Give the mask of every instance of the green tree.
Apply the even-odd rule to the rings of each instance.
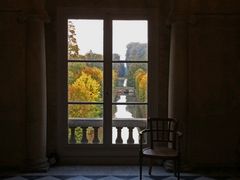
[[[147,45],[146,43],[132,42],[127,45],[126,58],[127,61],[147,61],[147,54],[148,48],[147,50]],[[145,71],[147,71],[147,63],[128,63],[127,66],[127,70],[128,86],[130,86],[134,87],[135,85],[135,81],[134,76],[135,72],[139,69],[141,69]]]
[[[126,58],[126,60],[131,61],[146,61],[147,59],[147,45],[146,43],[132,42],[127,45]]]
[[[116,53],[113,53],[112,57],[113,61],[120,61],[120,55]]]
[[[128,69],[127,76],[128,80],[127,85],[131,87],[135,87],[135,81],[134,74],[135,74],[137,70],[141,69],[146,72],[147,72],[147,64],[145,63],[135,63],[129,64],[128,62],[127,67],[127,71]]]
[[[85,54],[85,59],[88,60],[103,60],[103,55],[101,54],[94,53],[91,49],[89,52]]]

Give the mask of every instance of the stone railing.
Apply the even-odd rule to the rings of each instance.
[[[103,124],[103,120],[99,118],[90,119],[88,118],[83,118],[79,119],[70,119],[68,120],[69,132],[69,143],[72,144],[87,144],[89,143],[98,144],[102,142],[102,131],[98,131],[102,128]],[[127,144],[134,144],[134,134],[133,130],[135,127],[139,131],[145,128],[146,126],[146,119],[141,118],[127,119],[122,118],[120,119],[113,119],[112,124],[112,126],[116,128],[116,135],[114,144],[123,144],[122,129],[127,127],[128,131],[124,131],[124,136],[127,136]],[[80,133],[78,133],[77,134],[77,129],[81,129]],[[76,138],[80,135],[80,143],[78,138]],[[128,134],[125,133],[127,132]],[[135,135],[136,137],[136,132]]]

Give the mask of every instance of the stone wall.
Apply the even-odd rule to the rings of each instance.
[[[72,1],[62,0],[60,1],[46,1],[45,7],[50,18],[50,23],[45,24],[45,30],[47,66],[47,116],[48,120],[47,139],[47,152],[55,152],[57,148],[57,130],[56,126],[58,122],[57,99],[56,95],[58,90],[57,81],[58,76],[57,41],[57,8],[62,7],[75,7],[134,8],[157,7],[159,11],[159,32],[158,36],[161,42],[158,56],[162,58],[159,62],[159,67],[155,67],[154,71],[159,70],[160,81],[159,86],[161,90],[158,98],[161,115],[167,114],[168,73],[169,57],[186,62],[176,66],[178,74],[178,81],[174,81],[170,86],[169,105],[169,114],[175,116],[181,121],[181,127],[184,132],[184,161],[192,166],[214,166],[233,165],[239,162],[240,146],[239,119],[240,105],[240,79],[239,72],[240,66],[239,62],[240,54],[240,26],[239,22],[240,4],[237,0],[176,0],[171,16],[167,18],[170,9],[169,4],[162,0],[157,1],[139,0],[124,1],[120,0],[110,0]],[[26,130],[28,126],[26,122],[27,114],[26,103],[27,95],[26,44],[27,26],[18,21],[19,17],[28,9],[31,3],[11,0],[1,2],[0,15],[0,56],[1,60],[0,73],[1,84],[0,93],[0,140],[1,144],[0,153],[0,167],[10,167],[21,168],[25,167],[25,161],[28,156]],[[180,27],[181,33],[185,33],[183,38],[173,35],[169,36],[169,32],[179,34],[172,25],[179,20],[184,21],[185,25]],[[176,48],[169,51],[170,42],[175,44],[171,44],[171,48]],[[166,27],[165,22],[172,24]],[[172,92],[171,86],[175,88]]]
[[[15,9],[11,12],[0,9],[0,77],[1,86],[0,91],[0,140],[1,144],[0,153],[0,166],[4,165],[5,166],[20,166],[24,158],[25,154],[25,129],[26,107],[25,109],[26,103],[25,99],[26,95],[25,89],[26,87],[26,81],[25,77],[26,73],[25,62],[26,55],[25,50],[25,41],[26,37],[25,35],[26,31],[25,26],[17,21],[20,13]]]
[[[201,163],[207,162],[215,164],[233,163],[237,163],[237,148],[239,145],[239,122],[238,118],[240,97],[238,94],[240,87],[239,81],[240,55],[239,48],[240,50],[240,16],[231,15],[227,16],[217,15],[200,15],[195,17],[195,23],[189,26],[188,42],[189,44],[189,84],[188,88],[189,94],[188,116],[189,146],[189,159],[194,162]]]
[[[42,5],[42,1],[33,1],[27,3],[23,0],[22,3],[11,1],[3,2],[0,11],[0,33],[1,41],[0,45],[1,53],[1,70],[0,72],[2,87],[0,91],[1,95],[0,103],[1,107],[0,113],[1,119],[0,140],[1,138],[0,165],[1,168],[9,168],[7,167],[22,169],[34,170],[41,166],[41,168],[47,167],[46,156],[46,96],[46,79],[45,48],[44,23],[47,18]]]
[[[175,49],[171,49],[171,63],[174,59],[176,64],[174,71],[176,73],[175,78],[177,80],[170,90],[174,96],[170,96],[170,114],[181,120],[182,127],[185,134],[183,151],[186,155],[185,159],[188,165],[193,167],[208,166],[233,166],[239,163],[239,138],[240,140],[238,113],[240,109],[240,97],[238,93],[240,89],[239,79],[240,81],[239,71],[240,65],[239,61],[240,53],[240,34],[239,36],[240,28],[240,4],[236,1],[200,1],[194,0],[189,3],[187,7],[178,1],[176,2],[175,13],[173,19],[173,33],[171,37]],[[174,25],[174,24],[184,23],[185,26]],[[176,32],[182,32],[177,35]],[[181,62],[185,63],[184,67]],[[174,34],[179,36],[173,36]]]

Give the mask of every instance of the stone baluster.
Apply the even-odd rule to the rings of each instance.
[[[94,129],[94,137],[93,142],[94,144],[98,144],[99,143],[98,134],[98,127],[93,127]]]
[[[89,127],[81,127],[82,129],[82,139],[81,143],[83,144],[87,144],[88,143],[87,136],[87,128]]]
[[[129,144],[134,144],[133,133],[133,127],[128,127],[129,131],[129,136],[127,142]]]
[[[116,127],[117,129],[117,133],[116,144],[122,144],[123,142],[122,135],[121,137],[122,127]]]
[[[70,143],[71,144],[76,144],[75,131],[75,127],[71,127],[70,130],[71,130]]]

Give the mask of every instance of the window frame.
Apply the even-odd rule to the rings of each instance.
[[[58,59],[58,77],[57,86],[59,91],[57,100],[58,108],[57,115],[58,119],[57,134],[57,151],[60,157],[65,161],[71,161],[76,158],[83,160],[90,157],[96,158],[101,161],[107,163],[106,158],[116,157],[120,158],[127,157],[132,157],[136,159],[138,155],[138,144],[112,144],[112,133],[111,135],[104,133],[104,144],[92,144],[88,145],[80,144],[68,144],[68,138],[67,107],[68,103],[67,94],[67,68],[66,63],[67,51],[63,51],[67,48],[67,37],[66,29],[67,31],[67,19],[100,19],[104,20],[104,27],[109,27],[112,31],[112,20],[148,20],[148,47],[149,45],[148,51],[148,115],[152,117],[155,113],[153,107],[158,106],[158,103],[153,96],[158,89],[151,88],[154,82],[157,77],[154,71],[150,71],[151,67],[157,66],[156,65],[153,60],[158,58],[157,47],[151,49],[151,47],[158,44],[158,39],[153,39],[152,33],[158,33],[157,29],[152,28],[152,23],[157,23],[158,17],[156,14],[156,9],[152,8],[148,9],[120,9],[110,8],[106,9],[102,8],[97,9],[79,8],[58,8],[57,23],[58,31],[57,29]],[[113,105],[112,98],[106,98],[107,95],[112,96],[111,87],[107,87],[105,83],[112,79],[105,75],[111,73],[112,69],[112,32],[108,32],[109,34],[104,30],[104,58],[110,62],[104,62],[104,88],[107,88],[103,95],[106,100],[106,107],[110,107]],[[108,113],[110,117],[105,117],[106,113],[104,112],[103,128],[112,128],[112,114]],[[147,103],[138,103],[142,105]]]

